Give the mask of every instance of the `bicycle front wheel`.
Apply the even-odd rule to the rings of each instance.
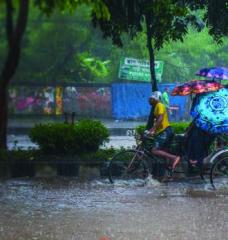
[[[109,165],[109,179],[111,183],[113,183],[117,180],[127,180],[140,179],[144,179],[148,176],[149,170],[147,166],[147,164],[145,160],[146,157],[144,153],[136,150],[125,150],[127,151],[122,151],[114,156],[111,161]]]
[[[228,155],[223,155],[216,160],[212,166],[210,173],[210,181],[212,185],[215,189],[222,188],[227,188],[228,186]]]

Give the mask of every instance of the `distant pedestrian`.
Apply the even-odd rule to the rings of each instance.
[[[166,109],[169,109],[170,104],[169,97],[169,89],[170,88],[166,87],[163,92],[161,98],[161,102],[165,105]]]
[[[75,115],[77,111],[77,99],[78,93],[75,87],[71,87],[69,86],[64,89],[63,102],[64,118],[65,118],[64,122],[67,123],[69,123],[69,117],[71,117],[71,123],[74,124],[75,119]]]

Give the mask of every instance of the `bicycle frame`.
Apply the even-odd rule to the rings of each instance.
[[[136,150],[139,151],[148,157],[152,162],[153,163],[165,163],[165,159],[163,159],[157,156],[152,154],[144,145],[147,139],[148,140],[150,138],[144,135],[140,135],[138,139],[138,143],[136,147]],[[218,157],[219,156],[227,153],[228,156],[228,146],[225,146],[225,147],[217,149],[217,150],[208,155],[209,159],[208,163],[212,166],[214,162]],[[207,176],[207,171],[201,169],[199,173],[202,179],[203,179],[203,175],[206,174]],[[173,172],[178,173],[182,173],[186,174],[189,172],[186,170],[176,170]],[[183,159],[187,156],[184,154],[181,155],[182,161],[182,165],[183,163]],[[168,163],[166,167],[166,169],[169,170]],[[220,138],[220,136],[217,137]],[[166,150],[168,150],[167,148]]]
[[[130,163],[127,168],[127,170],[131,168],[133,162],[134,162],[137,155],[138,154],[135,154],[133,158],[131,159]],[[136,149],[136,153],[142,153],[143,154],[145,153],[137,150]]]

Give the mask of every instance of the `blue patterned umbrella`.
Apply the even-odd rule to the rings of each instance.
[[[197,96],[194,102],[190,113],[193,117],[195,120],[196,125],[200,128],[211,133],[228,133],[228,89],[224,88],[216,92],[207,93],[201,94]]]
[[[228,68],[222,67],[212,67],[208,68],[203,68],[199,70],[196,74],[196,75],[210,78],[215,79],[228,79]]]

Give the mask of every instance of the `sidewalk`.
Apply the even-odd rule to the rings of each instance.
[[[8,133],[11,134],[27,134],[32,127],[36,124],[40,123],[57,122],[63,122],[63,120],[61,117],[57,118],[45,117],[46,118],[37,116],[39,117],[35,118],[33,117],[31,118],[9,118],[8,123]],[[109,129],[110,135],[117,136],[132,136],[133,132],[133,131],[137,126],[146,124],[146,121],[140,120],[125,120],[105,119],[95,119],[100,121]]]

